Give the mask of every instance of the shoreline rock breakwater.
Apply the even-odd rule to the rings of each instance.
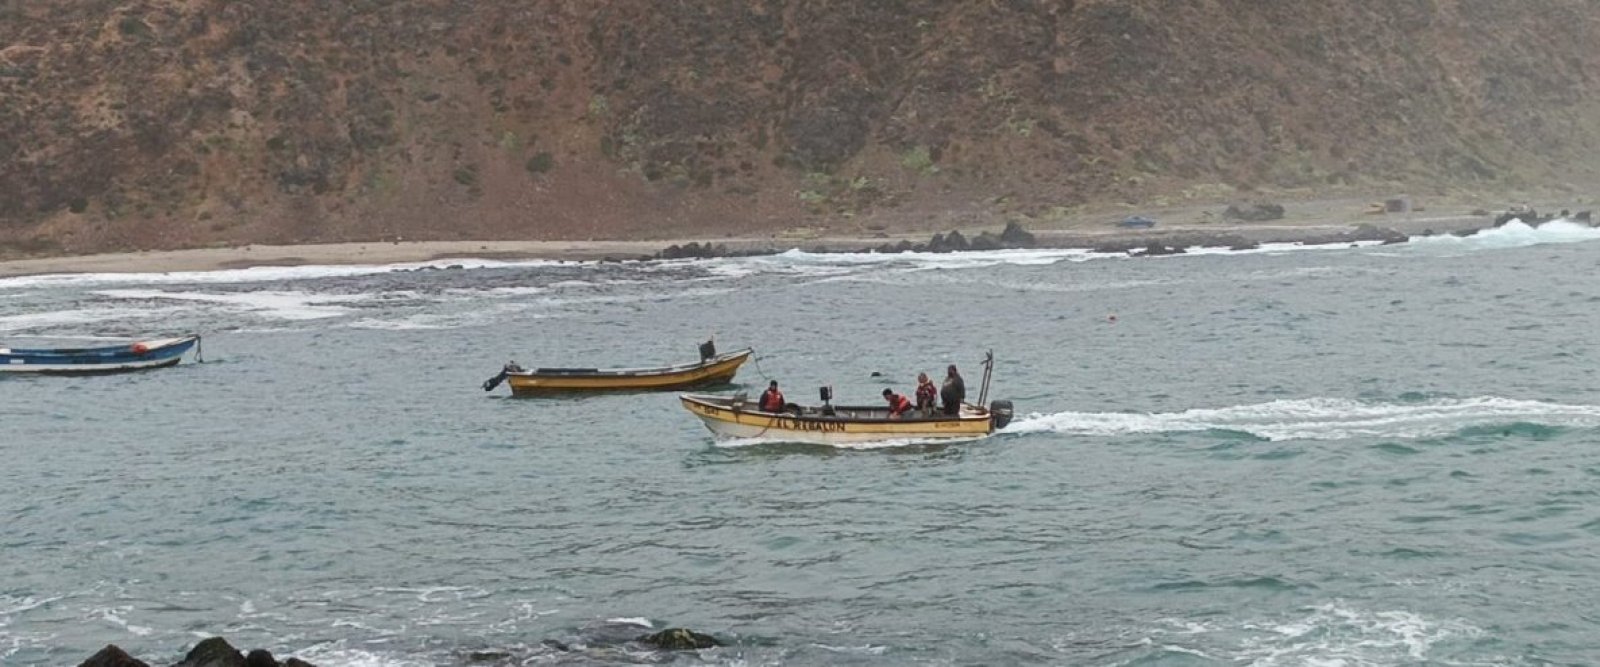
[[[818,242],[787,244],[739,242],[672,244],[652,255],[637,258],[643,260],[701,259],[775,255],[796,248],[812,253],[827,254],[862,253],[895,254],[911,252],[940,254],[958,252],[1028,249],[1082,249],[1097,253],[1148,256],[1180,254],[1189,248],[1202,247],[1250,250],[1267,243],[1299,243],[1305,245],[1345,244],[1362,242],[1403,243],[1412,236],[1391,228],[1362,224],[1343,230],[1330,231],[1326,228],[1293,228],[1269,230],[1231,230],[1227,231],[1167,230],[1144,233],[1121,233],[1109,236],[1079,233],[1031,233],[1013,221],[997,234],[988,230],[970,238],[956,230],[934,234],[926,243],[904,239],[894,242],[843,245]]]
[[[875,243],[851,239],[815,240],[782,244],[771,240],[733,239],[725,242],[676,244],[637,259],[648,260],[729,258],[774,255],[793,249],[820,254],[868,253],[893,254],[910,252],[937,253],[1023,249],[1078,249],[1105,254],[1124,254],[1141,257],[1182,254],[1193,248],[1225,248],[1237,251],[1256,249],[1266,244],[1336,245],[1362,243],[1399,244],[1414,238],[1445,234],[1467,236],[1517,220],[1533,226],[1559,220],[1594,226],[1591,211],[1542,215],[1531,209],[1493,214],[1481,210],[1470,215],[1412,220],[1396,220],[1387,224],[1359,223],[1340,225],[1251,227],[1231,226],[1226,229],[1207,230],[1190,227],[1104,233],[1079,230],[1028,231],[1016,222],[1009,222],[1001,232],[984,231],[970,238],[958,231],[934,234],[927,242],[909,240]],[[1258,221],[1280,219],[1281,205],[1257,205],[1247,210],[1230,208],[1230,218]]]

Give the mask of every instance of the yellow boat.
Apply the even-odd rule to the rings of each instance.
[[[577,392],[674,390],[721,385],[732,381],[741,365],[753,355],[753,350],[748,348],[718,356],[709,344],[702,347],[702,358],[699,362],[665,367],[604,369],[594,368],[539,368],[524,370],[513,363],[506,366],[500,374],[484,383],[485,391],[492,390],[503,381],[510,385],[513,395],[522,396]]]
[[[932,414],[891,417],[886,406],[869,407],[831,406],[831,387],[822,387],[823,406],[802,406],[791,404],[781,413],[762,411],[743,395],[727,396],[700,394],[681,394],[680,399],[683,406],[702,421],[717,439],[753,439],[834,445],[895,441],[914,441],[973,439],[990,435],[1008,425],[1014,413],[1011,401],[996,401],[987,408],[981,405],[987,397],[992,361],[991,353],[986,359],[983,386],[978,405],[963,403],[957,415]]]

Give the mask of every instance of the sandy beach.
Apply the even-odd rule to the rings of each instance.
[[[929,234],[920,231],[912,233],[798,234],[794,233],[646,241],[609,240],[577,241],[496,240],[492,241],[412,241],[282,245],[261,245],[18,259],[0,262],[0,277],[70,273],[152,273],[233,269],[260,266],[349,265],[379,265],[468,258],[502,260],[544,259],[574,261],[632,260],[650,256],[669,246],[693,242],[718,244],[738,253],[780,252],[790,249],[824,252],[864,250],[901,241],[926,242]],[[1298,204],[1284,219],[1259,223],[1221,221],[1217,206],[1160,209],[1150,212],[1160,223],[1153,229],[1124,229],[1110,222],[1122,215],[1105,211],[1028,227],[1042,248],[1090,248],[1105,244],[1158,242],[1199,237],[1234,237],[1261,243],[1288,243],[1315,240],[1368,225],[1411,235],[1487,227],[1492,221],[1489,217],[1455,212],[1376,215],[1352,213],[1356,208],[1348,203],[1331,204],[1324,202],[1317,206]],[[999,232],[1000,225],[959,228],[969,239],[984,231]]]

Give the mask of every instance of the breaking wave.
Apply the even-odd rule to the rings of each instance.
[[[1421,249],[1466,251],[1507,249],[1549,244],[1564,244],[1600,240],[1600,229],[1580,223],[1564,220],[1554,220],[1534,227],[1517,219],[1498,227],[1481,230],[1468,236],[1438,235],[1412,237],[1409,245]]]

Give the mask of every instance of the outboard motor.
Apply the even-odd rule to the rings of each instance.
[[[709,340],[699,346],[699,351],[702,361],[708,360],[716,356],[716,349],[713,340]]]
[[[485,381],[482,385],[483,391],[491,391],[499,386],[512,373],[520,373],[525,371],[514,361],[510,361],[505,365],[500,373],[493,377]]]
[[[1014,414],[1014,407],[1012,402],[1008,400],[996,400],[990,404],[989,409],[993,426],[997,430],[1003,429],[1012,421]]]

